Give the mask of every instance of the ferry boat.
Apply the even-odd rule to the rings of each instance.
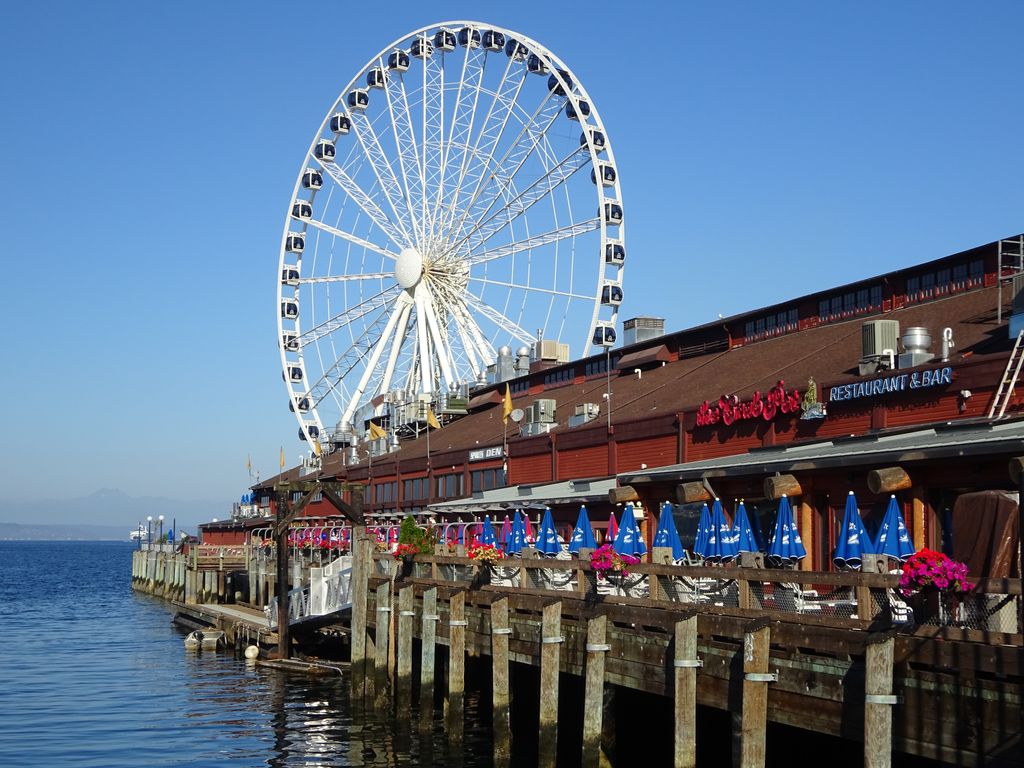
[[[147,530],[145,526],[140,524],[137,528],[129,532],[129,540],[134,542],[137,541],[141,541],[146,538]]]

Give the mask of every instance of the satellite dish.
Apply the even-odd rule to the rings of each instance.
[[[523,409],[516,408],[511,411],[510,416],[511,420],[516,423],[521,422],[525,415]]]

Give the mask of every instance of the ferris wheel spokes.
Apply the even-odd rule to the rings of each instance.
[[[471,293],[466,293],[466,304],[472,307],[475,311],[521,343],[527,344],[534,341],[534,336],[520,327],[514,322],[504,315],[483,302]]]
[[[531,184],[506,201],[503,208],[477,220],[473,225],[453,246],[453,250],[457,249],[468,242],[470,251],[481,245],[527,212],[532,205],[546,197],[563,184],[591,160],[582,147],[573,151]]]
[[[334,163],[326,163],[321,160],[320,165],[327,174],[340,188],[380,230],[384,232],[399,249],[405,245],[405,236],[373,199],[371,195],[365,192],[346,171],[340,168]]]
[[[417,141],[404,80],[404,73],[397,71],[384,79],[384,90],[393,127],[398,160],[408,201],[415,201],[423,196],[424,182]],[[423,248],[424,228],[421,213],[410,207],[410,215],[414,228],[417,247]],[[398,94],[392,94],[393,89]]]
[[[410,246],[416,244],[405,224],[411,223],[411,214],[405,205],[402,187],[395,176],[394,171],[383,150],[373,127],[366,115],[364,109],[352,109],[351,116],[353,128],[360,146],[395,217],[395,224],[403,234],[403,245]]]
[[[391,286],[371,296],[333,316],[328,318],[297,336],[297,342],[300,349],[338,331],[351,323],[357,322],[374,312],[387,307],[401,290],[398,286]]]
[[[470,201],[453,231],[464,231],[467,218],[474,221],[487,216],[493,206],[509,189],[517,172],[530,157],[561,111],[561,102],[552,99],[552,93],[548,92],[528,122],[524,124],[513,143],[489,173],[485,170]]]
[[[428,250],[433,247],[437,236],[432,219],[431,197],[435,194],[441,173],[444,131],[444,54],[442,50],[424,58],[422,102],[423,137],[422,158],[424,189],[421,206],[421,215],[424,232],[423,248]]]
[[[332,234],[345,240],[353,244],[374,252],[393,261],[397,261],[398,257],[396,253],[389,251],[351,233],[334,227],[316,219],[310,218],[302,220],[307,224],[329,234]]]
[[[481,264],[514,254],[535,249],[547,244],[578,236],[587,232],[600,228],[600,219],[596,217],[589,220],[569,224],[554,230],[539,234],[520,241],[509,243],[493,249],[475,253],[469,257],[469,263],[474,264]]]

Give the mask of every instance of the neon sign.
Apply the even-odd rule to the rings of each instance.
[[[728,426],[739,420],[755,419],[760,418],[766,421],[772,421],[778,413],[789,414],[799,410],[802,402],[800,393],[795,389],[790,393],[785,392],[784,382],[780,380],[776,385],[763,394],[756,390],[750,400],[741,403],[736,395],[722,395],[714,406],[706,401],[698,408],[696,426],[704,426],[716,424],[720,422]]]

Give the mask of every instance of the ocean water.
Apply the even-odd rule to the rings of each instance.
[[[466,766],[491,765],[490,730],[468,697],[465,740],[461,748],[449,749],[436,716],[432,729],[421,738],[416,721],[400,728],[388,716],[350,711],[347,678],[311,678],[262,669],[230,652],[194,654],[183,649],[184,630],[172,626],[170,604],[130,590],[131,544],[115,542],[0,542],[0,760],[0,766],[76,766],[106,768],[146,766]]]

